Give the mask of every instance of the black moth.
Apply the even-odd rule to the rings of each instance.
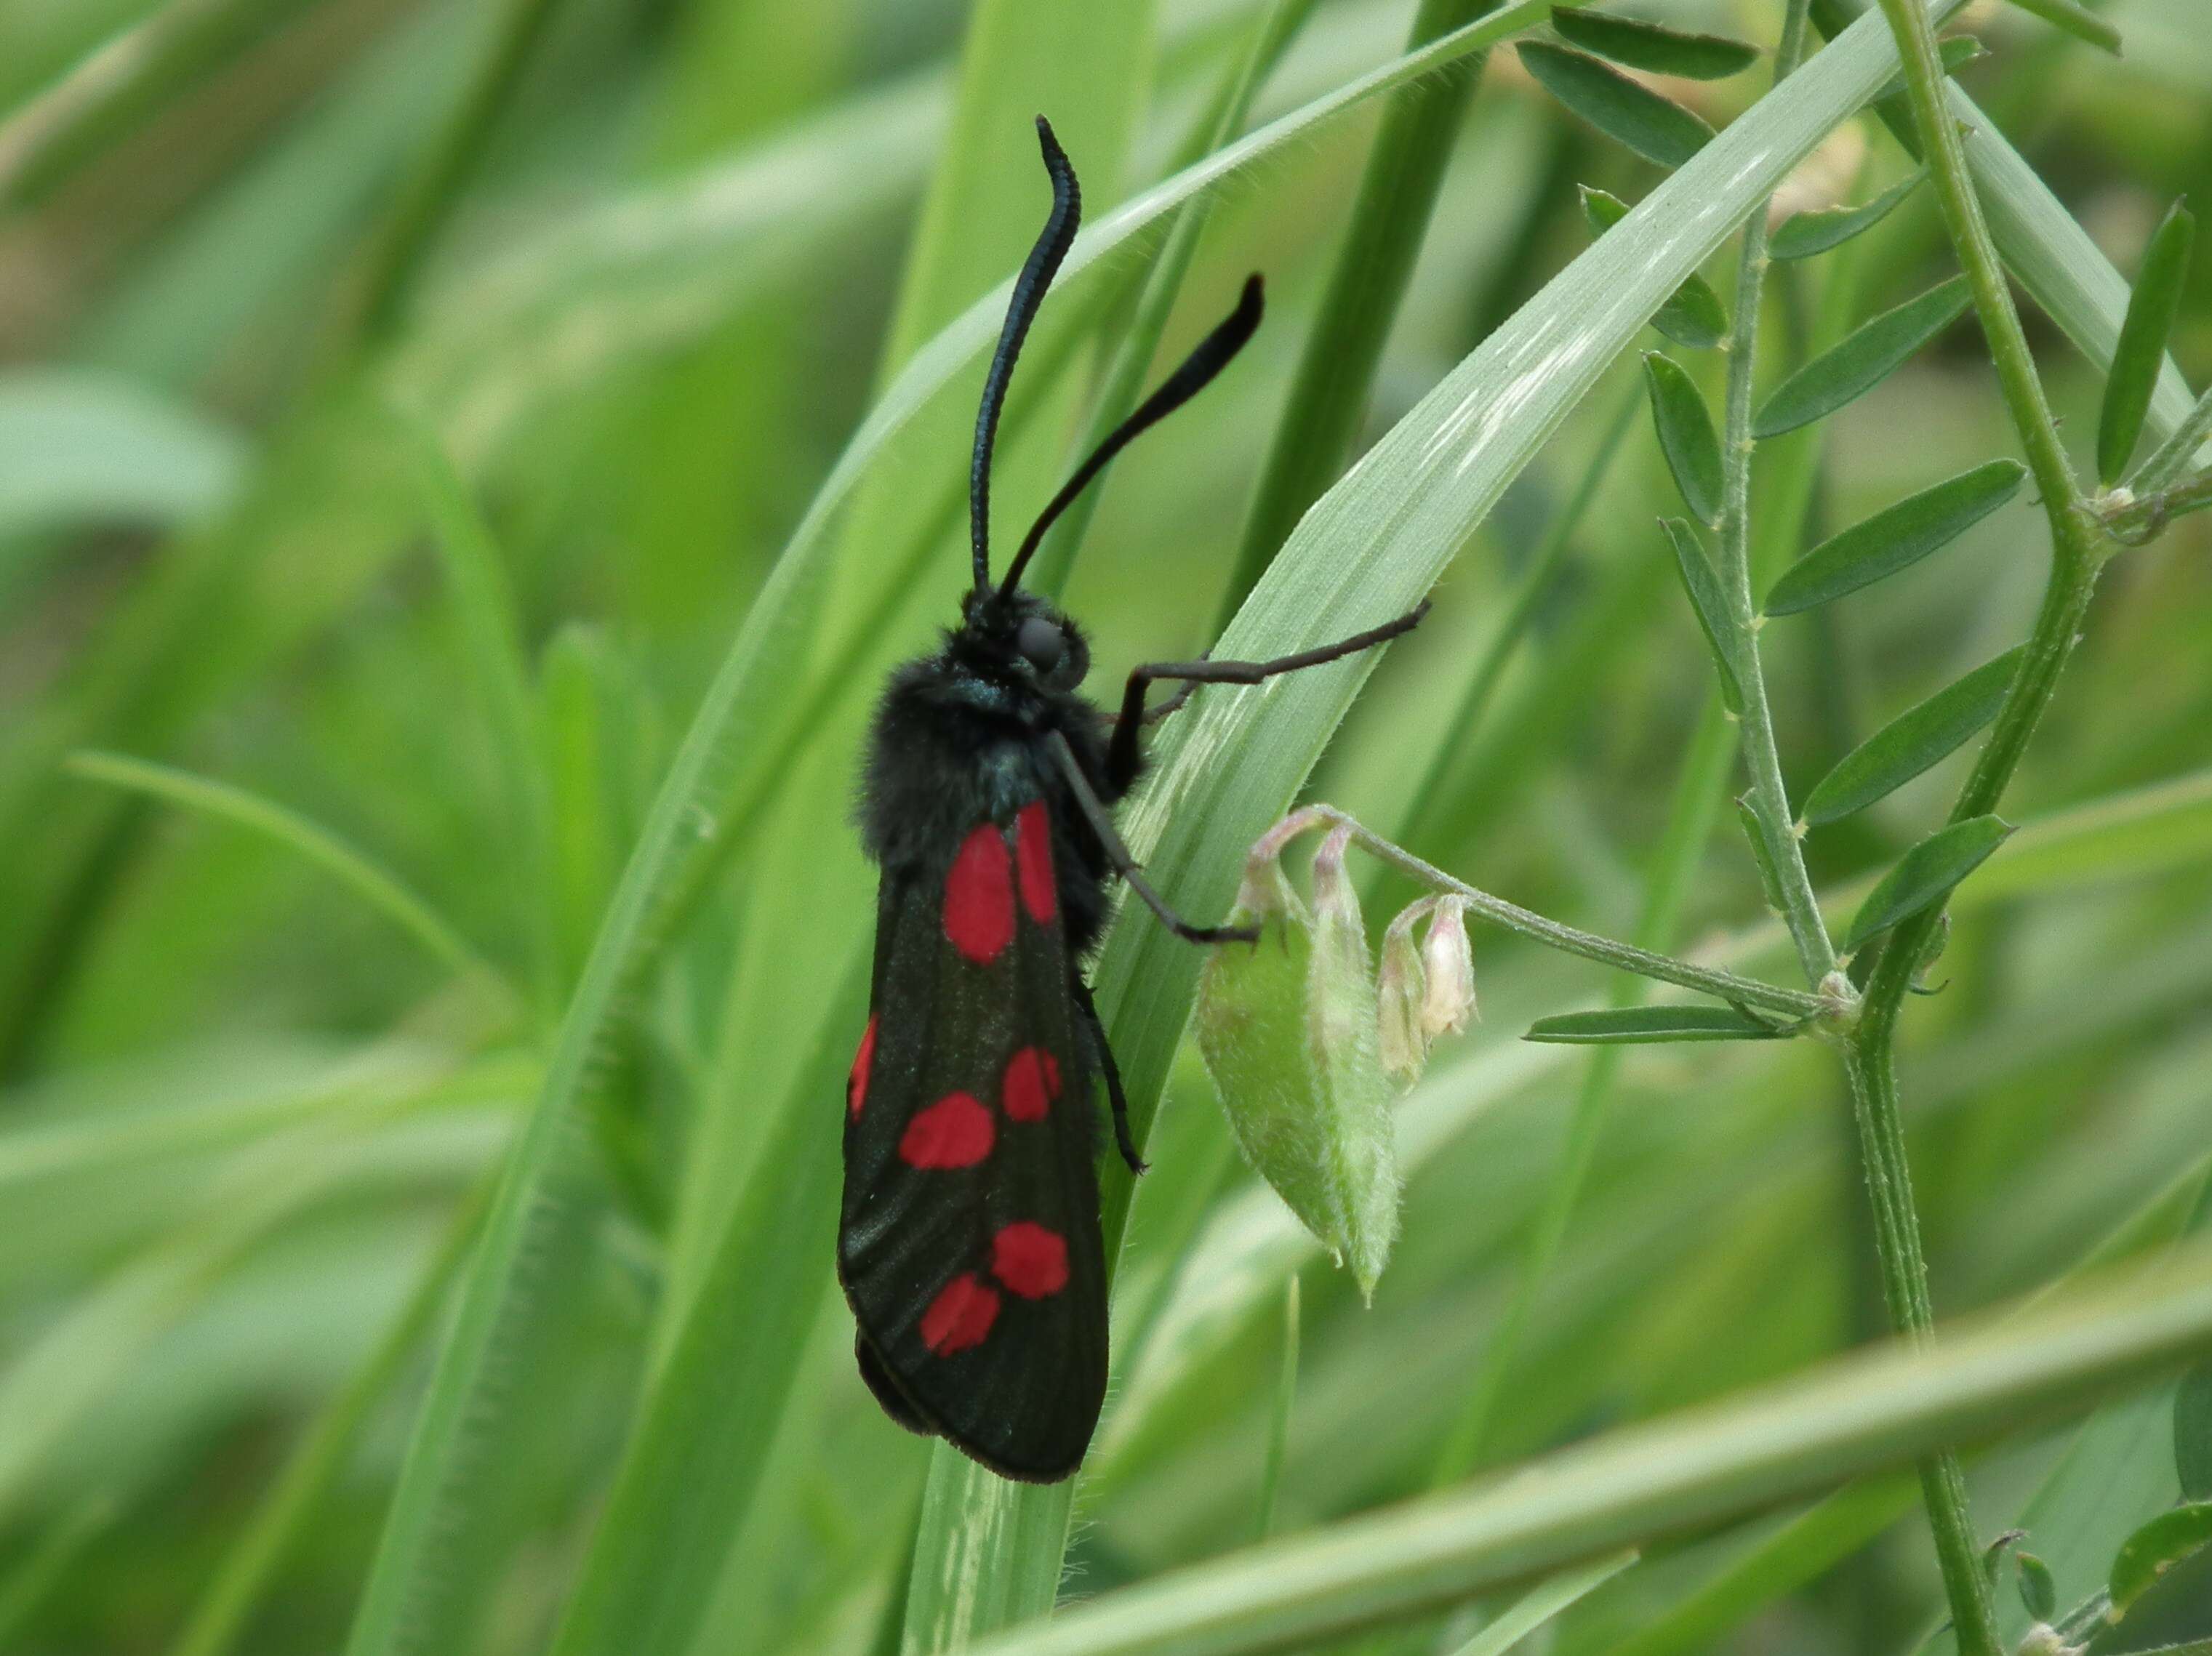
[[[1048,124],[1036,124],[1054,198],[1048,218],[1019,276],[981,397],[969,478],[974,584],[941,649],[894,672],[875,715],[858,819],[867,853],[881,869],[870,1016],[848,1078],[838,1271],[858,1325],[856,1355],[863,1378],[894,1421],[940,1436],[1003,1477],[1053,1483],[1075,1471],[1094,1433],[1109,1372],[1107,1297],[1098,1200],[1094,1081],[1103,1079],[1120,1155],[1140,1173],[1119,1076],[1083,972],[1104,921],[1107,878],[1118,873],[1167,925],[1194,943],[1249,935],[1187,924],[1149,887],[1115,831],[1110,812],[1142,769],[1141,725],[1173,711],[1199,682],[1247,683],[1352,653],[1408,630],[1422,611],[1335,645],[1267,663],[1206,661],[1142,665],[1130,674],[1117,719],[1079,693],[1089,656],[1080,628],[1018,581],[1048,527],[1123,446],[1204,387],[1249,340],[1262,314],[1260,278],[1249,278],[1237,308],[1072,476],[1031,528],[999,585],[988,570],[988,482],[994,441],[1013,362],[1079,222],[1079,187]],[[1147,713],[1147,686],[1164,679],[1185,688]]]

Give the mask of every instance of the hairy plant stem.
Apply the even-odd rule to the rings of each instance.
[[[1741,690],[1741,747],[1750,784],[1747,801],[1776,878],[1784,915],[1808,981],[1818,986],[1836,969],[1836,957],[1791,822],[1772,716],[1760,661],[1749,555],[1753,403],[1761,301],[1768,267],[1768,204],[1763,201],[1745,221],[1731,334],[1724,423],[1723,515],[1720,526],[1719,576],[1734,612]],[[1794,71],[1803,56],[1808,0],[1789,0],[1776,59],[1777,87]]]
[[[1301,807],[1273,828],[1255,849],[1277,854],[1292,837],[1325,824],[1347,828],[1355,840],[1379,859],[1422,886],[1462,897],[1471,913],[1558,950],[1717,998],[1729,1004],[1759,1008],[1798,1020],[1832,1016],[1842,1009],[1832,1000],[1687,961],[1565,925],[1463,883],[1364,826],[1349,814],[1324,804]]]
[[[1945,82],[1929,18],[1916,0],[1879,0],[1902,59],[1907,98],[1949,234],[1966,276],[2007,405],[2034,476],[2051,526],[2052,570],[2022,664],[1984,746],[1952,809],[1953,822],[1987,813],[1996,806],[2055,688],[2092,596],[2100,551],[2083,513],[2078,485],[2061,446],[1946,102]],[[1942,919],[1939,904],[1898,928],[1887,943],[1867,984],[1861,1016],[1846,1054],[1881,1242],[1885,1290],[1893,1318],[1908,1336],[1924,1340],[1933,1322],[1897,1099],[1893,1048],[1899,1014],[1919,961]],[[1923,1487],[1962,1656],[1999,1656],[2002,1648],[1957,1458],[1948,1453],[1921,1463]]]

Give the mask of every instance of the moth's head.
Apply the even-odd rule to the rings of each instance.
[[[963,602],[963,626],[954,636],[955,652],[981,670],[1055,692],[1071,691],[1080,684],[1087,674],[1090,660],[1087,642],[1079,627],[1043,597],[1018,587],[1011,592],[988,587],[970,590]]]

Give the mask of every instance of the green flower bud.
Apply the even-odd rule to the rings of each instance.
[[[1279,868],[1283,843],[1312,822],[1293,816],[1253,847],[1232,923],[1261,926],[1259,941],[1211,950],[1201,976],[1196,1023],[1198,1043],[1245,1157],[1317,1239],[1352,1266],[1364,1292],[1370,1292],[1395,1236],[1398,1186],[1389,1086],[1378,1056],[1377,1007],[1358,904],[1343,866],[1349,832],[1333,832],[1315,859],[1312,910],[1299,902]]]

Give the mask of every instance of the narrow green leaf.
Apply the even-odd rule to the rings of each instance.
[[[2027,474],[2020,462],[2002,458],[1972,469],[1901,500],[1829,538],[1784,573],[1769,592],[1764,608],[1769,616],[1798,613],[1867,586],[1929,556],[2011,499]]]
[[[1583,53],[1529,41],[1516,48],[1529,73],[1572,113],[1645,159],[1668,168],[1682,166],[1713,137],[1713,129],[1698,115]]]
[[[2011,0],[2014,5],[2090,45],[2118,57],[2121,52],[2122,39],[2117,27],[2075,0]]]
[[[1742,705],[1741,680],[1735,664],[1727,601],[1704,543],[1692,525],[1677,518],[1662,520],[1684,588],[1709,644],[1719,678],[1724,705],[1732,712],[1740,712]]]
[[[1728,1008],[1687,1005],[1655,1005],[1579,1012],[1538,1019],[1522,1039],[1540,1043],[1601,1045],[1780,1039],[1787,1033]]]
[[[1651,317],[1651,325],[1674,342],[1690,349],[1711,349],[1729,335],[1727,311],[1711,285],[1702,276],[1694,274],[1683,282]],[[1601,234],[1626,215],[1630,209],[1626,203],[1604,191],[1586,185],[1580,187],[1583,210],[1595,234]]]
[[[1938,54],[1943,76],[1950,77],[1966,66],[1990,55],[1979,39],[1971,35],[1957,35],[1943,39],[1938,45]],[[1869,101],[1876,105],[1893,99],[1902,106],[1905,88],[1901,71],[1893,76]],[[1909,111],[1904,118],[1909,120]]]
[[[2212,1498],[2212,1363],[2204,1363],[2187,1372],[2178,1386],[2173,1408],[2173,1431],[2176,1468],[2183,1496],[2193,1501]]]
[[[2033,1554],[2022,1552],[2016,1555],[2017,1581],[2023,1605],[2035,1621],[2049,1623],[2056,1614],[2057,1598],[2055,1582],[2050,1568],[2042,1559]]]
[[[2212,1543],[2212,1501],[2185,1504],[2159,1515],[2136,1530],[2121,1546],[2112,1562],[2108,1588],[2112,1618],[2116,1621],[2173,1565]]]
[[[1972,671],[1899,716],[1838,762],[1809,792],[1801,810],[1807,826],[1825,824],[1849,815],[1884,797],[1952,753],[1995,718],[2016,671],[2022,650],[2017,647]]]
[[[1638,19],[1604,14],[1577,7],[1557,6],[1553,12],[1552,23],[1561,38],[1589,52],[1633,68],[1695,80],[1715,80],[1734,76],[1756,61],[1760,54],[1754,45],[1729,37],[1678,31]]]
[[[1722,510],[1723,482],[1721,451],[1706,401],[1685,369],[1662,353],[1651,352],[1644,356],[1647,387],[1660,446],[1683,499],[1693,516],[1709,526],[1717,522]]]
[[[1870,939],[1942,900],[2010,835],[2014,828],[1994,816],[1984,816],[1948,825],[1911,847],[1874,888],[1856,914],[1844,944],[1845,953],[1856,953]]]
[[[1753,435],[1762,439],[1781,434],[1826,416],[1873,388],[1965,312],[1970,299],[1964,277],[1955,277],[1866,322],[1834,348],[1799,369],[1770,395],[1755,416]]]
[[[2108,488],[2120,479],[2139,440],[2181,300],[2194,234],[2194,216],[2177,200],[2151,237],[2133,288],[2118,345],[2110,367],[2100,410],[2097,449],[2100,481]]]
[[[1918,188],[1927,175],[1924,166],[1865,204],[1793,214],[1772,233],[1769,247],[1770,256],[1779,260],[1802,260],[1829,251],[1876,225]]]

